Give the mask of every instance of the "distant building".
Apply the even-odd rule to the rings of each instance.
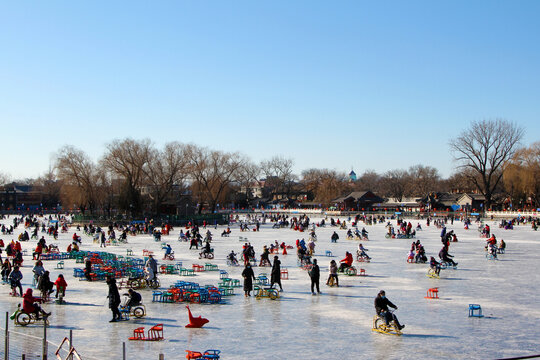
[[[349,174],[349,182],[355,182],[357,181],[357,177],[356,173],[352,170],[351,171]]]
[[[7,184],[0,187],[0,205],[2,210],[36,210],[41,208],[45,199],[45,196],[41,187],[32,185],[12,183],[11,184]]]
[[[385,199],[385,201],[379,204],[375,204],[374,206],[377,210],[394,211],[404,211],[415,212],[420,211],[421,205],[421,199],[415,198],[406,198],[406,197],[399,199],[393,197]]]
[[[420,201],[425,205],[427,210],[469,211],[481,211],[484,205],[485,197],[479,194],[465,193],[432,193]]]
[[[333,200],[333,201],[338,209],[358,211],[364,209],[367,211],[373,208],[375,205],[384,201],[384,199],[376,195],[370,191],[357,191],[349,193],[348,195]]]

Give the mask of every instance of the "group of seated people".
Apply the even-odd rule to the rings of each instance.
[[[424,263],[428,260],[425,254],[425,249],[421,243],[420,244],[420,240],[416,240],[418,241],[412,243],[410,251],[409,250],[407,261],[410,262],[420,263]]]

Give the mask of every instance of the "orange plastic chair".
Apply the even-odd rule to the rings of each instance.
[[[199,359],[203,356],[201,352],[198,352],[189,350],[185,350],[187,354],[186,355],[186,359],[190,360],[193,359]]]

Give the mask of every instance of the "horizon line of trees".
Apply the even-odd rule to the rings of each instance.
[[[527,146],[521,146],[524,130],[515,124],[502,119],[475,121],[456,138],[450,140],[449,145],[456,161],[456,173],[444,180],[436,168],[419,164],[405,169],[392,169],[380,174],[373,170],[367,170],[360,174],[355,182],[350,182],[347,173],[338,170],[313,168],[304,170],[298,175],[293,172],[294,159],[276,156],[256,164],[246,155],[236,152],[224,152],[197,145],[171,142],[158,149],[149,139],[137,140],[129,138],[112,140],[106,147],[103,156],[95,162],[85,152],[70,145],[62,146],[55,155],[49,170],[37,179],[25,182],[42,186],[47,195],[69,208],[74,207],[92,213],[97,210],[109,213],[114,209],[135,214],[147,213],[156,214],[184,205],[200,213],[204,209],[212,212],[228,204],[248,206],[253,199],[253,190],[264,182],[264,197],[278,196],[291,200],[300,193],[307,194],[307,200],[330,206],[333,200],[352,191],[371,190],[381,196],[401,200],[408,197],[425,197],[432,192],[475,192],[486,196],[485,209],[491,208],[493,202],[510,201],[515,208],[540,207],[540,141]],[[0,174],[0,185],[9,182],[9,176]]]

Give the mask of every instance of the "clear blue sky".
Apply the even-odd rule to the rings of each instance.
[[[351,165],[358,174],[369,168],[381,172],[420,163],[438,168],[444,177],[452,174],[453,162],[446,143],[474,120],[499,117],[514,121],[526,129],[525,144],[540,140],[540,1],[351,1],[323,2],[311,1],[45,1],[37,2],[9,1],[0,3],[0,125],[1,143],[0,170],[15,178],[36,177],[46,171],[56,150],[67,143],[80,148],[96,159],[103,154],[105,144],[115,138],[151,138],[158,147],[169,141],[191,142],[226,151],[241,151],[257,162],[277,154],[294,158],[297,172],[313,167],[350,171]]]

